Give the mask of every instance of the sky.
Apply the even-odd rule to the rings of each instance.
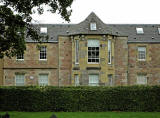
[[[72,14],[70,18],[72,24],[79,23],[85,19],[91,12],[94,12],[104,23],[111,24],[160,24],[160,0],[74,0],[73,5],[72,3],[71,9],[73,10]],[[35,22],[39,23],[55,24],[60,23],[68,23],[64,21],[59,14],[53,14],[45,11],[43,15],[39,15],[35,14],[32,16]]]

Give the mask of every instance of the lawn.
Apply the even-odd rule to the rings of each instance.
[[[57,112],[55,113],[58,118],[160,118],[160,112]],[[9,112],[10,116],[10,118],[50,118],[50,117],[52,114],[52,112]],[[5,113],[4,112],[0,112],[1,115]]]

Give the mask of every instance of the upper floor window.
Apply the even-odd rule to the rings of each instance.
[[[96,23],[95,22],[91,22],[90,25],[90,30],[97,30]]]
[[[147,84],[147,79],[146,75],[137,75],[137,84]]]
[[[41,46],[40,49],[40,60],[47,60],[47,50],[46,46]]]
[[[47,34],[47,27],[41,27],[40,29],[40,33],[43,34]]]
[[[99,47],[100,43],[99,45],[99,40],[88,40],[88,63],[99,63]]]
[[[38,81],[40,86],[44,86],[48,85],[48,74],[40,74],[39,76],[39,80]]]
[[[16,74],[15,77],[15,85],[18,86],[24,86],[25,82],[25,78],[24,74]]]
[[[79,40],[75,40],[75,64],[79,64]]]
[[[158,32],[160,35],[160,28],[158,28]]]
[[[24,54],[22,52],[21,54],[17,54],[17,55],[16,59],[19,60],[24,60]]]
[[[144,33],[143,28],[136,28],[137,34],[143,34]]]
[[[111,60],[112,56],[111,51],[111,40],[108,40],[108,64],[111,64]]]
[[[147,60],[146,59],[146,47],[138,47],[138,60],[143,61]]]

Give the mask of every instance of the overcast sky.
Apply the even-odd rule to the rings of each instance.
[[[84,20],[92,11],[96,13],[96,14],[104,23],[113,24],[160,24],[160,0],[74,0],[74,1],[71,7],[73,11],[72,14],[71,18],[70,16],[71,22],[69,23],[78,23]],[[44,14],[40,16],[35,14],[34,16],[33,14],[33,19],[36,20],[40,23],[66,23],[60,16],[60,15],[48,13],[49,12],[45,12]]]

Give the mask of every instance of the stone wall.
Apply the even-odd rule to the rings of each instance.
[[[16,57],[14,57],[10,59],[6,57],[4,59],[4,77],[3,75],[5,85],[14,85],[15,79],[15,74],[20,72],[25,74],[26,84],[24,85],[37,85],[37,81],[38,75],[43,73],[48,74],[49,84],[52,85],[57,85],[58,87],[58,44],[56,43],[45,43],[40,45],[45,45],[47,48],[47,60],[39,60],[39,51],[37,47],[37,43],[27,43],[27,48],[24,55],[24,60],[16,60]],[[30,77],[34,79],[29,79]]]
[[[72,45],[71,38],[69,37],[63,36],[59,36],[59,86],[66,86],[71,85],[71,67],[72,65],[71,66],[72,62]]]
[[[115,53],[114,51],[115,55],[114,61],[115,65],[115,85],[127,85],[128,83],[128,43],[127,45],[128,38],[126,37],[117,37],[115,41]]]
[[[112,64],[109,65],[108,62],[108,40],[111,40],[112,44],[112,58],[114,57],[114,40],[112,36],[108,35],[105,36],[101,35],[85,35],[82,37],[78,35],[79,36],[74,36],[72,40],[72,85],[74,85],[74,79],[75,75],[79,75],[80,86],[81,85],[88,85],[89,83],[89,74],[98,74],[99,76],[99,85],[105,86],[103,85],[108,85],[108,75],[110,74],[114,75],[114,61],[112,60]],[[99,53],[100,58],[100,62],[96,64],[92,64],[88,63],[88,51],[87,42],[90,38],[91,39],[99,40],[100,44]],[[79,40],[79,64],[75,64],[75,40]]]
[[[3,85],[3,59],[0,59],[0,85]]]
[[[146,43],[130,43],[128,44],[129,48],[129,67],[128,65],[129,71],[129,85],[132,85],[137,84],[137,75],[140,74],[145,74],[147,77],[147,84],[150,85],[156,85],[160,84],[160,50],[160,44]],[[137,57],[138,51],[138,46],[145,46],[146,48],[146,61],[138,61]]]

